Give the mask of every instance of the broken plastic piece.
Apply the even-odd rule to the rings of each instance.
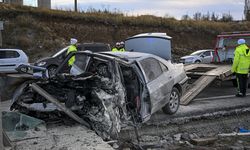
[[[249,133],[250,131],[250,130],[242,128],[239,128],[239,133]]]

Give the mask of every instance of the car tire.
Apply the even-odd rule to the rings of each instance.
[[[197,63],[197,64],[202,62],[200,60],[196,60],[195,63]]]
[[[171,92],[169,103],[166,104],[162,109],[162,111],[166,114],[172,114],[176,113],[179,107],[180,103],[180,93],[178,89],[174,87]]]
[[[48,70],[49,77],[53,77],[51,76],[55,75],[56,71],[58,67],[54,65],[53,65],[51,66],[50,66],[47,68]]]

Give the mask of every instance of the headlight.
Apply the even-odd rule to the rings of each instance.
[[[39,66],[43,66],[47,63],[45,62],[40,62],[36,65]]]

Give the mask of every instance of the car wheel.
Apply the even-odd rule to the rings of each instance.
[[[177,88],[174,87],[171,92],[169,104],[168,102],[162,109],[163,112],[167,114],[172,114],[176,113],[179,107],[180,103],[180,93]]]
[[[56,66],[50,66],[48,67],[48,71],[49,77],[50,77],[54,75],[55,75],[56,71],[58,67]]]
[[[195,63],[201,63],[201,61],[200,60],[196,60]]]

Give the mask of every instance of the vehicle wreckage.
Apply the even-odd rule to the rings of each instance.
[[[142,53],[128,52],[112,52],[94,53],[86,52],[82,52],[70,53],[56,71],[55,75],[49,77],[45,70],[41,68],[33,66],[35,73],[32,73],[33,77],[22,84],[15,92],[13,98],[13,102],[10,109],[34,116],[38,118],[47,117],[51,117],[54,115],[64,117],[62,112],[66,113],[72,118],[95,130],[105,140],[117,138],[118,134],[123,127],[132,126],[148,121],[153,113],[161,109],[166,113],[173,114],[178,110],[180,101],[180,96],[185,91],[188,79],[186,75],[182,64],[174,64],[154,55]],[[24,72],[28,73],[32,66],[21,65],[16,69],[20,72]],[[71,68],[68,65],[68,61],[71,57],[75,57],[75,61]]]

